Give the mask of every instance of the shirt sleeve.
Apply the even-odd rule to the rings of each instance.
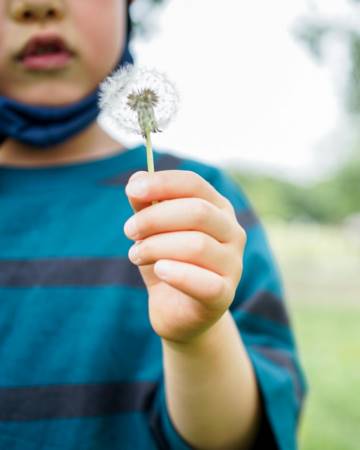
[[[205,174],[200,173],[224,196],[229,199],[235,209],[237,220],[246,231],[247,239],[243,259],[243,271],[230,311],[235,321],[253,366],[259,388],[263,410],[261,425],[252,450],[297,450],[297,430],[307,390],[307,384],[300,362],[295,340],[285,302],[281,278],[263,227],[242,190],[229,176],[219,169],[214,167]],[[176,450],[192,450],[193,448],[182,438],[172,422],[167,409],[163,381],[159,388],[157,403],[157,422],[155,427],[163,442],[161,449]]]

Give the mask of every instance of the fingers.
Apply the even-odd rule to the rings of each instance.
[[[128,197],[129,202],[134,212],[140,211],[141,210],[152,204],[152,202],[147,200],[143,200],[140,198],[135,197],[131,194],[128,194],[128,187],[129,183],[134,181],[138,179],[139,180],[143,178],[148,176],[148,172],[144,171],[140,171],[136,172],[129,178],[128,183],[125,188],[125,191]]]
[[[215,189],[212,185],[199,175],[193,171],[179,170],[167,170],[153,173],[143,172],[144,171],[137,172],[131,176],[125,190],[134,211],[138,211],[143,208],[150,205],[153,200],[164,200],[188,197],[196,197],[201,198],[211,203],[221,209],[225,209],[229,211],[233,211],[231,203]]]
[[[160,260],[154,266],[154,271],[158,277],[188,295],[206,305],[209,309],[220,310],[226,308],[233,298],[233,288],[228,279],[206,269],[189,263],[170,260]]]
[[[164,233],[151,236],[144,240],[138,242],[129,249],[129,259],[135,264],[141,266],[155,263],[161,259],[169,259],[174,260],[191,263],[215,272],[220,275],[223,275],[234,272],[234,266],[238,267],[242,265],[241,261],[242,255],[240,251],[235,255],[234,247],[224,244],[220,244],[210,236],[205,234],[194,231],[184,231],[180,232]]]
[[[134,240],[140,240],[155,234],[173,231],[188,230],[202,231],[220,242],[228,242],[235,239],[240,226],[228,215],[212,204],[205,200],[198,198],[180,198],[178,199],[166,200],[138,212],[127,221],[124,226],[124,231],[127,237]]]

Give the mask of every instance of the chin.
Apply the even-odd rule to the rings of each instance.
[[[55,86],[53,82],[48,87],[45,82],[40,84],[42,85],[34,86],[30,88],[16,89],[16,94],[7,93],[7,96],[17,101],[31,105],[46,106],[63,106],[77,102],[89,94],[95,87],[92,89],[85,90],[84,87],[80,88],[77,86]]]

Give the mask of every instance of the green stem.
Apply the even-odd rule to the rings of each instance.
[[[153,156],[151,138],[150,131],[147,127],[146,132],[146,148],[147,160],[147,164],[148,172],[150,173],[154,173],[154,165]]]
[[[152,148],[151,137],[149,128],[147,128],[146,131],[146,145],[147,163],[148,173],[153,173],[155,172],[154,167],[153,155]],[[152,201],[152,205],[159,203],[157,202],[159,201],[156,200]]]

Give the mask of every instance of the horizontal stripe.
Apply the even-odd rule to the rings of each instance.
[[[157,384],[153,382],[137,382],[128,382],[100,384],[64,385],[0,388],[0,421],[24,421],[48,419],[91,417],[138,411],[146,411],[151,403]]]
[[[82,258],[60,259],[52,259],[24,260],[0,260],[0,287],[61,286],[99,286],[114,285],[136,287],[145,287],[139,271],[138,267],[130,263],[127,258]]]
[[[293,347],[292,339],[293,335],[292,328],[281,326],[276,322],[265,319],[258,315],[252,315],[239,308],[233,312],[233,316],[244,335],[247,345],[251,345],[262,344],[264,336],[271,337],[272,345],[277,347],[284,348],[291,351]]]
[[[285,326],[289,327],[290,325],[289,317],[284,303],[280,298],[271,293],[267,291],[259,291],[252,297],[248,299],[243,302],[238,306],[233,309],[238,310],[245,311],[248,313],[260,316],[265,319],[273,321]]]
[[[268,347],[260,346],[253,346],[254,350],[261,354],[274,363],[278,366],[286,368],[290,375],[292,379],[294,387],[296,398],[300,406],[302,404],[304,397],[304,390],[301,382],[299,373],[293,361],[293,354],[285,350],[281,349],[276,349]]]
[[[148,170],[144,167],[142,168],[137,168],[122,172],[117,175],[107,178],[100,180],[98,184],[109,186],[125,186],[132,174],[138,171],[143,170]],[[160,156],[155,165],[155,171],[166,170],[177,170],[183,160],[176,156],[169,154],[165,154]],[[146,159],[146,154],[144,150],[144,162]]]

